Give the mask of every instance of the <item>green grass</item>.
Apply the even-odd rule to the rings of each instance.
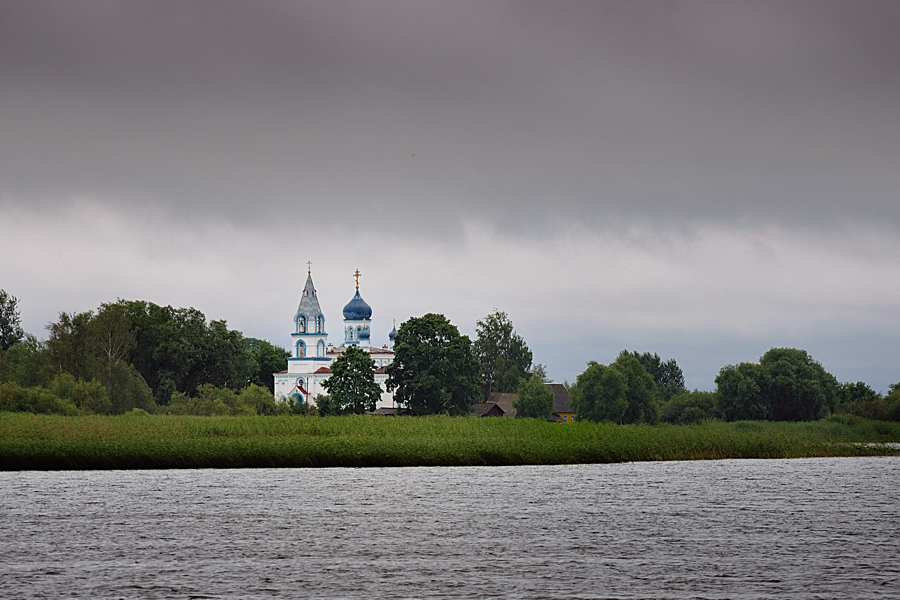
[[[899,448],[880,445],[884,442],[900,442],[900,424],[856,419],[833,419],[810,423],[711,422],[696,426],[648,425],[623,426],[585,423],[561,424],[530,420],[431,417],[419,418],[336,417],[198,417],[155,415],[91,416],[74,417],[0,412],[0,469],[109,469],[164,468],[438,466],[597,463],[633,461],[744,458],[782,458],[900,454]]]

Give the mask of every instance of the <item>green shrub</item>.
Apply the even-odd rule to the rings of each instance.
[[[48,415],[53,414],[73,416],[79,414],[79,409],[72,401],[58,397],[49,390],[40,386],[26,388],[12,382],[8,382],[0,385],[0,412],[6,411],[11,412],[22,412]]]
[[[712,392],[694,391],[675,395],[663,405],[660,412],[661,421],[674,424],[688,424],[697,423],[716,417],[716,394]]]
[[[60,398],[72,402],[84,413],[107,414],[112,413],[112,405],[105,388],[100,382],[93,380],[87,382],[80,379],[76,380],[74,376],[64,372],[56,375],[50,385],[50,391]]]

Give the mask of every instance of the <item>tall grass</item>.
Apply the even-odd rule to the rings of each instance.
[[[900,441],[900,424],[848,419],[810,423],[710,422],[695,426],[649,425],[562,424],[531,420],[432,417],[424,418],[382,418],[359,416],[320,418],[284,417],[203,417],[152,415],[91,416],[71,417],[0,412],[0,469],[91,469],[273,467],[353,467],[550,464],[741,458],[778,458],[900,454],[900,450],[879,443]]]

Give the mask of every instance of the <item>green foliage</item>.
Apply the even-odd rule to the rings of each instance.
[[[112,404],[104,386],[96,380],[86,381],[78,379],[68,373],[60,373],[55,376],[51,383],[49,388],[52,393],[65,401],[73,403],[83,414],[110,414],[112,410]]]
[[[485,383],[485,397],[494,392],[512,393],[517,390],[520,380],[528,378],[532,365],[532,354],[521,336],[515,333],[512,323],[505,312],[496,310],[483,319],[476,322],[477,337],[473,345],[473,353],[480,365]]]
[[[850,399],[842,407],[842,412],[862,418],[886,421],[900,421],[900,390],[894,390],[885,397],[882,396],[864,384],[860,382],[856,384],[842,384],[842,390],[845,400]]]
[[[517,412],[517,418],[532,418],[547,419],[553,410],[553,392],[544,383],[539,374],[535,373],[529,377],[520,381],[517,391],[517,398],[512,402]]]
[[[0,370],[2,374],[0,381],[12,381],[23,387],[47,386],[52,378],[54,370],[45,344],[30,334],[26,334],[21,342],[10,347],[0,358]]]
[[[626,353],[622,353],[611,366],[621,371],[626,378],[626,390],[625,395],[627,402],[627,406],[624,417],[624,423],[657,423],[659,403],[656,384],[652,377],[637,358]]]
[[[324,395],[321,394],[316,396],[315,400],[317,413],[318,415],[323,417],[330,416],[336,416],[341,414],[341,408],[339,403],[331,396],[326,394]]]
[[[683,372],[674,359],[663,361],[658,354],[654,354],[623,350],[620,355],[630,355],[637,359],[654,380],[657,390],[657,396],[661,402],[666,402],[675,395],[686,392]]]
[[[605,366],[594,361],[590,361],[586,370],[577,377],[575,385],[570,389],[571,403],[577,414],[579,420],[597,422],[623,423],[628,405],[626,394],[627,384],[625,375],[619,370],[611,366]]]
[[[834,411],[839,403],[837,380],[803,350],[773,348],[761,357],[759,364],[743,363],[736,366],[727,366],[722,369],[716,379],[720,404],[719,411],[726,420],[763,419],[782,421],[804,421],[818,419]]]
[[[660,420],[667,423],[676,424],[692,424],[716,417],[717,398],[715,392],[696,391],[690,392],[684,392],[674,396],[660,408]]]
[[[608,367],[592,361],[588,363],[588,367],[577,379],[570,391],[572,402],[580,420],[616,423],[656,423],[658,416],[658,400],[656,383],[643,366],[638,358],[624,351]]]
[[[47,343],[51,361],[57,371],[68,372],[78,378],[99,380],[106,386],[115,411],[125,411],[149,404],[135,373],[146,383],[157,403],[166,404],[174,392],[192,395],[200,384],[206,384],[240,390],[264,369],[259,360],[272,361],[278,350],[260,345],[261,353],[256,355],[249,349],[240,331],[228,330],[225,321],[212,321],[207,324],[203,313],[194,309],[175,309],[170,306],[161,307],[149,302],[120,300],[112,304],[103,304],[96,313],[61,313],[58,321],[48,326],[50,336]]]
[[[269,416],[277,414],[277,408],[273,395],[264,388],[251,384],[239,392],[226,387],[217,387],[211,384],[203,384],[198,387],[195,397],[177,392],[173,394],[170,402],[167,406],[159,408],[160,412],[173,415],[212,416]]]
[[[268,389],[274,393],[274,373],[287,370],[287,358],[291,355],[285,349],[274,345],[267,341],[253,338],[246,338],[245,342],[252,356],[253,370],[251,382],[257,385]]]
[[[694,426],[611,425],[580,422],[564,426],[536,419],[496,419],[432,417],[416,418],[378,418],[354,415],[316,419],[289,417],[205,417],[150,415],[133,412],[117,416],[75,416],[0,414],[0,465],[6,469],[60,469],[262,467],[357,467],[608,463],[624,461],[898,455],[900,450],[878,442],[900,442],[900,424],[857,419],[853,422],[824,421],[799,423],[738,423],[708,422]]]
[[[741,363],[735,366],[731,365],[723,367],[715,379],[717,385],[718,411],[727,421],[760,420],[767,419],[769,415],[769,403],[763,392],[762,385],[764,376],[759,366],[751,363]]]
[[[20,313],[18,307],[18,298],[9,294],[4,290],[0,288],[0,351],[6,351],[14,345],[22,341],[24,337],[24,332],[21,327]]]
[[[62,399],[44,387],[40,386],[24,388],[13,382],[7,382],[0,385],[0,412],[22,412],[47,415],[54,414],[71,416],[79,414],[78,407],[70,400]]]
[[[375,381],[374,373],[375,363],[365,351],[352,345],[345,349],[330,367],[332,374],[323,382],[323,386],[338,406],[341,413],[363,414],[366,410],[374,411],[381,396],[381,388]]]
[[[399,404],[407,406],[414,415],[433,414],[467,415],[481,396],[480,388],[483,383],[480,366],[473,354],[471,341],[442,315],[430,313],[418,318],[412,318],[401,325],[394,343],[395,360],[385,369],[388,375],[387,386],[389,391],[396,390],[395,398]]]

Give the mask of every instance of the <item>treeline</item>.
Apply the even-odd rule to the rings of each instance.
[[[374,380],[374,364],[366,353],[347,351],[331,365],[333,374],[325,386],[330,395],[317,398],[317,409],[291,399],[276,403],[272,393],[274,372],[286,369],[286,350],[227,328],[225,321],[207,321],[201,311],[127,300],[101,305],[96,312],[64,313],[47,326],[49,337],[45,343],[21,330],[16,299],[0,289],[0,411],[70,414],[119,414],[136,409],[169,414],[229,415],[306,414],[336,415],[374,410],[381,390]],[[804,350],[773,348],[756,362],[725,366],[718,373],[715,392],[687,391],[682,371],[674,359],[662,360],[657,353],[624,351],[608,366],[592,361],[569,388],[572,406],[581,420],[625,424],[662,422],[684,424],[711,420],[809,421],[840,413],[875,419],[900,421],[900,382],[884,397],[863,382],[840,383]],[[504,312],[497,310],[476,323],[476,340],[460,334],[445,316],[431,313],[405,321],[399,328],[394,347],[395,360],[387,369],[387,389],[393,392],[397,403],[415,415],[441,414],[466,415],[493,392],[517,393],[515,404],[520,416],[546,419],[554,408],[544,366],[533,362],[533,354]]]
[[[617,423],[654,423],[659,421],[677,424],[690,424],[712,419],[728,421],[753,420],[784,421],[812,421],[836,414],[847,414],[870,419],[900,421],[900,383],[891,385],[889,394],[884,397],[863,382],[840,383],[804,350],[774,347],[762,356],[758,363],[744,363],[722,367],[716,379],[716,390],[712,392],[685,390],[683,376],[674,359],[664,362],[655,354],[623,351],[613,363],[605,366],[592,361],[570,389],[570,395],[579,419]]]
[[[257,414],[272,414],[277,408],[271,396],[273,373],[286,368],[287,351],[262,340],[244,337],[240,331],[229,330],[225,321],[207,321],[203,313],[193,308],[162,307],[149,302],[124,300],[101,305],[98,310],[79,313],[61,313],[58,320],[47,325],[48,339],[44,342],[21,330],[16,298],[0,289],[0,410],[66,414],[120,414],[137,408],[150,412],[178,412],[191,405],[231,406],[233,414],[246,414],[252,406]],[[271,402],[261,402],[265,394]]]

